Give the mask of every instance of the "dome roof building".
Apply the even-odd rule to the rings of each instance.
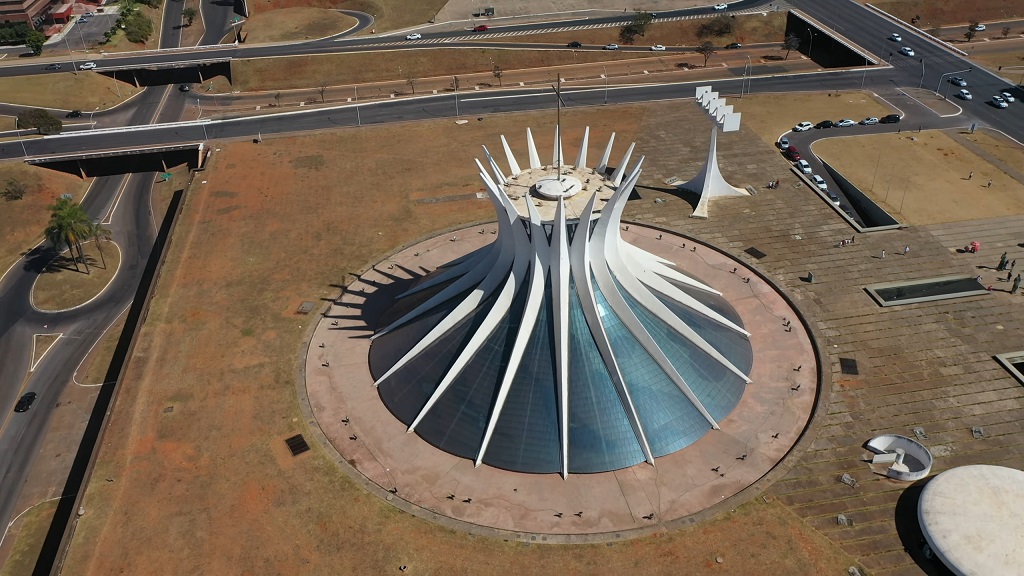
[[[532,136],[527,129],[529,167],[521,169],[505,138],[501,138],[509,171],[503,171],[485,146],[476,166],[497,213],[498,227],[493,243],[435,269],[394,301],[375,334],[370,349],[370,367],[382,402],[408,429],[443,451],[497,468],[530,473],[595,473],[621,469],[679,451],[713,430],[737,406],[749,381],[754,353],[740,317],[717,290],[668,261],[624,241],[620,234],[622,211],[642,172],[643,157],[627,170],[635,145],[631,145],[614,171],[608,165],[614,142],[613,133],[596,168],[587,167],[589,127],[573,164],[564,163],[557,130],[551,165],[542,165]]]

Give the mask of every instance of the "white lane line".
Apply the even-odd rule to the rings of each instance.
[[[125,189],[130,175],[127,174],[122,176],[122,180],[117,193],[115,199],[107,213],[101,223],[107,225],[111,223],[113,215]]]

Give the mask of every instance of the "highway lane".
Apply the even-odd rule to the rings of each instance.
[[[150,173],[123,177],[117,176],[97,179],[82,204],[91,218],[99,219],[109,211],[124,183],[117,210],[110,225],[114,240],[121,249],[121,265],[109,287],[97,298],[83,307],[60,313],[49,313],[36,310],[29,305],[28,294],[41,269],[49,258],[42,249],[11,269],[0,282],[0,354],[5,360],[0,366],[0,405],[3,411],[0,421],[0,471],[0,521],[3,525],[17,512],[14,508],[33,460],[37,455],[60,394],[72,379],[74,372],[100,335],[116,318],[133,298],[153,245],[155,233],[149,195],[154,175]],[[25,381],[31,357],[32,336],[36,333],[64,333],[52,349]],[[29,412],[17,414],[10,410],[22,390],[33,391],[40,396]]]
[[[385,36],[350,38],[356,33],[373,22],[364,18],[358,18],[360,26],[335,37],[307,42],[275,45],[226,45],[222,48],[206,48],[194,51],[186,51],[110,54],[97,61],[101,69],[115,67],[145,67],[149,65],[163,65],[177,63],[184,65],[199,61],[298,55],[339,53],[380,49],[379,44],[403,40],[405,33]],[[562,21],[552,24],[516,24],[493,27],[492,32],[540,31],[545,29],[578,26],[591,26],[607,23],[624,23],[632,20],[632,12],[613,16],[594,18],[584,18]],[[66,73],[71,70],[70,62],[64,63],[61,71],[47,71],[44,64],[28,62],[16,65],[0,66],[0,77],[54,73]],[[434,46],[424,43],[438,39],[451,39],[453,44],[469,38],[480,37],[481,33],[468,30],[457,32],[424,32],[422,41],[408,44],[408,48]],[[722,13],[707,7],[659,12],[659,20],[681,16]],[[742,0],[731,5],[730,11],[741,10],[767,5],[771,0]],[[493,43],[480,42],[469,45],[494,48]],[[213,40],[204,36],[204,44],[216,44],[219,39]]]

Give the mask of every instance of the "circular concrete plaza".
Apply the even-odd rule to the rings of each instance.
[[[411,432],[387,410],[374,387],[368,361],[371,334],[393,299],[436,268],[494,240],[495,223],[445,234],[404,249],[381,262],[350,284],[315,328],[305,361],[306,393],[312,413],[334,451],[368,481],[393,494],[388,499],[427,518],[446,517],[466,523],[448,522],[451,526],[480,526],[525,534],[578,536],[610,533],[619,537],[625,531],[647,528],[696,514],[744,490],[779,464],[809,424],[819,381],[813,343],[787,300],[740,261],[686,237],[631,224],[621,230],[624,241],[673,262],[682,270],[720,291],[741,316],[755,354],[750,379],[738,407],[713,430],[688,447],[656,460],[656,465],[644,463],[612,472],[570,475],[566,480],[557,474],[523,474],[480,465],[439,450]]]

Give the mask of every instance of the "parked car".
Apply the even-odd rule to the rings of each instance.
[[[473,28],[473,31],[477,32],[481,32],[489,30],[487,25],[478,25]]]
[[[809,122],[799,122],[793,129],[793,131],[800,132],[806,131],[811,129],[814,125]]]
[[[28,392],[21,397],[16,404],[14,411],[20,413],[27,412],[36,399],[38,395],[34,392]]]
[[[896,33],[892,33],[889,38],[889,40],[897,42],[901,42],[902,41],[902,37],[900,34]]]
[[[610,43],[612,44],[608,44],[603,47],[604,50],[616,50],[618,49],[618,45],[614,43]]]
[[[838,196],[831,192],[828,192],[827,195],[830,201],[837,206],[840,205],[840,200]]]
[[[801,156],[797,148],[793,146],[788,147],[783,153],[785,157],[792,161],[797,161],[801,159]]]
[[[1007,108],[1008,106],[1007,102],[1000,96],[993,96],[991,101],[993,105],[998,108]]]
[[[406,40],[417,40],[422,38],[422,35],[419,33],[414,33],[406,36]]]
[[[726,10],[728,6],[724,3],[720,3],[715,5],[714,4],[714,9],[717,10]]]
[[[835,127],[836,123],[830,120],[824,120],[813,126],[817,129],[825,129]]]
[[[905,46],[900,48],[900,53],[911,57],[915,56],[915,53],[913,49],[907,46]]]
[[[740,43],[733,42],[725,46],[725,49],[738,49],[744,46]]]
[[[966,89],[963,89],[959,90],[958,95],[961,99],[966,100],[972,100],[973,98],[972,94],[967,90]]]
[[[874,125],[879,123],[879,119],[876,117],[868,117],[859,122],[861,123],[859,124],[866,125]]]
[[[982,24],[978,23],[980,24],[976,24],[973,28],[974,31],[978,31],[978,32],[987,30],[986,29],[986,25]]]
[[[96,68],[98,66],[93,62],[87,62],[83,63],[78,66],[80,70],[91,70]]]
[[[807,174],[811,174],[812,170],[809,164],[806,160],[801,159],[796,162],[796,166],[802,173]]]
[[[901,119],[901,116],[897,114],[889,114],[880,119],[879,122],[884,124],[893,123],[899,123]]]
[[[786,150],[790,145],[789,141],[787,137],[781,137],[779,140],[779,146],[781,150]]]
[[[857,123],[850,119],[842,119],[837,122],[836,121],[836,126],[841,127],[848,127],[853,126]]]
[[[811,175],[811,179],[815,186],[824,191],[827,190],[827,184],[822,177],[816,174]]]
[[[967,87],[968,85],[966,81],[961,77],[957,76],[953,76],[950,80],[951,83],[959,87]]]
[[[651,46],[650,50],[653,51],[664,51],[666,50],[665,46],[659,44],[657,45]]]
[[[65,117],[68,118],[78,118],[82,116],[82,114],[81,110],[73,110],[69,112],[68,112]]]
[[[61,68],[61,64],[57,63],[53,63],[48,65],[45,67],[45,70],[60,70]]]
[[[567,47],[572,48],[581,48],[582,44],[577,41],[573,41],[569,43],[568,42]]]
[[[1013,95],[1008,91],[1002,91],[1001,90],[1000,95],[1006,102],[1010,102],[1011,103],[1015,101],[1015,99]]]

